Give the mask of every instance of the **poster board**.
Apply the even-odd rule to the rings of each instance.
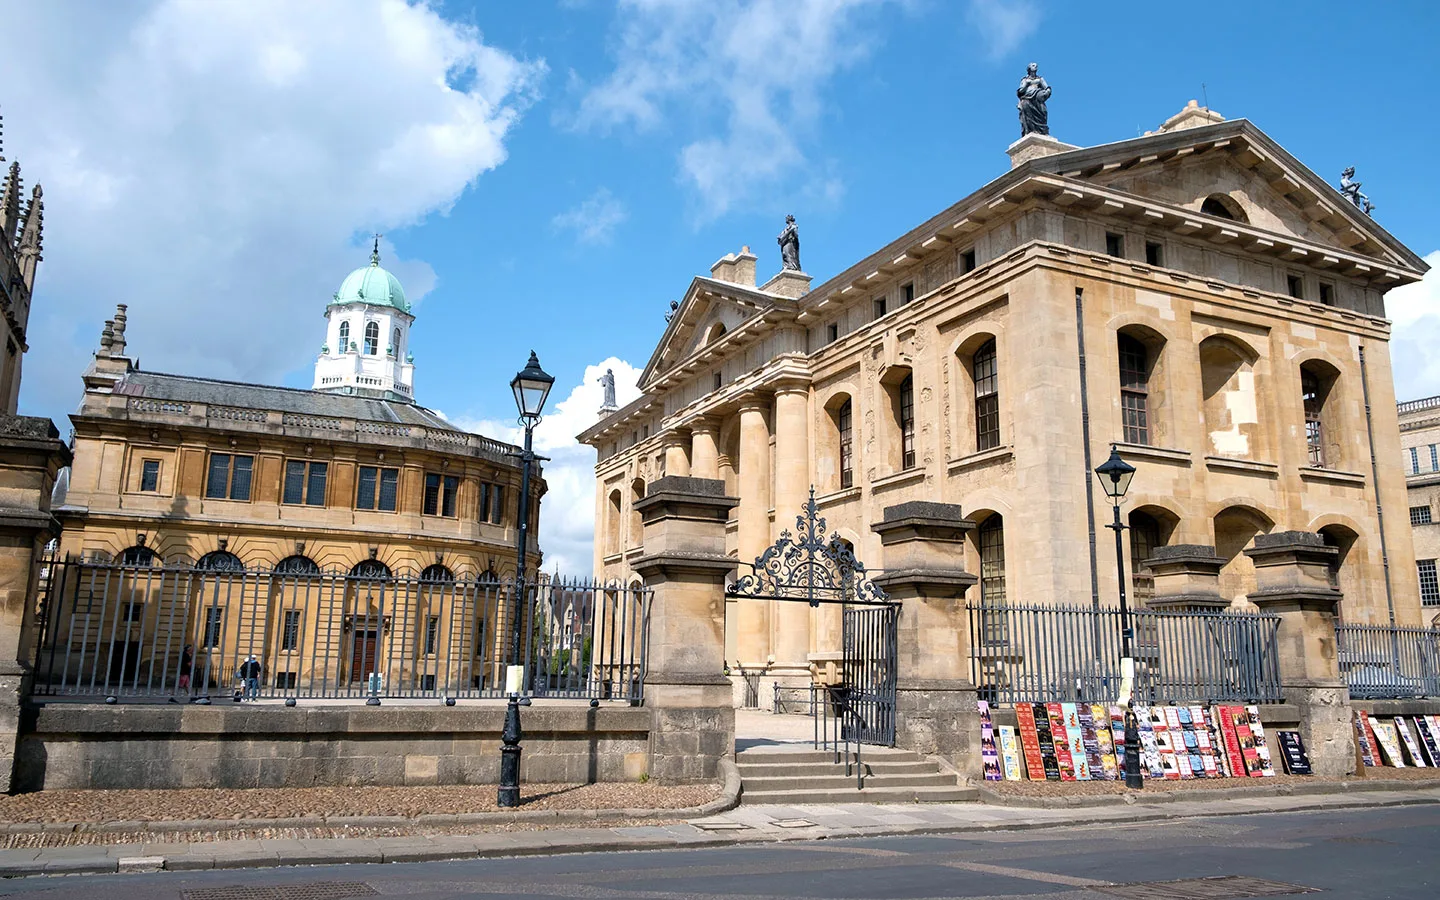
[[[1281,753],[1282,764],[1286,773],[1293,775],[1312,775],[1313,771],[1300,733],[1296,731],[1279,731],[1276,733]]]
[[[1077,780],[1071,749],[1071,741],[1062,704],[1054,702],[1046,704],[1058,767],[1060,781],[1073,781]]]
[[[1387,764],[1392,767],[1401,768],[1406,767],[1400,746],[1398,735],[1392,723],[1386,723],[1378,719],[1368,719],[1369,726]]]
[[[978,704],[981,728],[981,750],[984,781],[999,781],[1003,779],[992,719],[990,714],[988,701],[980,700]]]
[[[1361,762],[1364,767],[1375,767],[1382,764],[1378,756],[1378,751],[1372,739],[1370,731],[1365,720],[1365,711],[1355,710],[1353,714],[1353,722],[1356,738],[1356,743]]]
[[[1271,777],[1275,775],[1270,752],[1257,706],[1251,705],[1242,708],[1248,717],[1248,721],[1254,737],[1257,761],[1260,769],[1258,774],[1265,777]]]
[[[1027,777],[1031,780],[1042,781],[1046,779],[1044,760],[1040,744],[1034,708],[1031,704],[1018,703],[1015,707],[1020,743]]]
[[[1021,749],[1016,727],[1004,725],[999,725],[997,729],[999,740],[1001,761],[1004,779],[1008,781],[1019,781],[1023,779]]]
[[[1410,758],[1412,765],[1418,768],[1428,767],[1423,757],[1418,744],[1404,716],[1396,716],[1393,721],[1401,740],[1403,748]]]

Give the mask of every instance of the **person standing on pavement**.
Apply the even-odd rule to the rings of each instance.
[[[251,655],[241,669],[244,679],[245,699],[258,700],[260,688],[260,680],[262,672],[262,666],[255,656]]]
[[[194,658],[193,645],[186,644],[183,649],[180,661],[177,690],[188,695],[190,691],[191,679]]]

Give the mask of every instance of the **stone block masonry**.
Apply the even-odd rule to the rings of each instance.
[[[26,711],[31,720],[17,752],[16,791],[49,789],[236,788],[354,785],[486,784],[498,782],[504,706],[436,707],[174,707],[55,704]],[[548,706],[542,699],[524,712],[525,734],[521,778],[536,783],[632,782],[649,772],[650,710],[627,707]]]

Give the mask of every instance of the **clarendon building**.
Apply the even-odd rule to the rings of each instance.
[[[915,499],[960,504],[970,521],[963,569],[979,577],[966,599],[978,603],[1112,604],[1118,589],[1109,504],[1091,475],[1113,446],[1138,470],[1122,508],[1129,527],[1124,564],[1137,602],[1244,607],[1257,582],[1246,549],[1257,535],[1286,529],[1317,533],[1338,550],[1331,578],[1344,594],[1339,613],[1346,622],[1418,624],[1422,607],[1409,526],[1383,294],[1422,277],[1425,262],[1248,120],[1226,120],[1192,102],[1152,134],[1084,149],[1033,133],[1010,146],[1011,170],[820,284],[791,269],[757,285],[757,257],[742,249],[693,279],[640,377],[641,398],[603,417],[579,438],[596,449],[596,574],[625,578],[644,549],[635,505],[649,482],[665,474],[721,479],[739,504],[728,526],[728,552],[747,565],[796,522],[813,490],[820,514],[873,570],[882,557],[875,525],[888,507]],[[836,608],[732,598],[727,606],[727,666],[790,681],[823,676],[841,648]],[[1192,572],[1212,567],[1209,593],[1158,598],[1150,564],[1165,547]]]
[[[105,593],[136,591],[141,604],[105,606],[124,623],[84,621],[102,647],[124,646],[123,675],[167,662],[173,685],[182,643],[207,650],[226,642],[226,667],[254,654],[279,687],[324,677],[346,684],[385,666],[385,647],[405,648],[409,665],[437,655],[454,660],[462,635],[466,651],[497,666],[484,643],[485,622],[440,622],[397,588],[381,590],[391,578],[438,584],[493,582],[514,577],[520,471],[517,448],[456,427],[413,400],[413,360],[407,341],[414,317],[399,280],[379,265],[378,246],[368,265],[349,274],[326,308],[327,336],[315,364],[314,388],[306,390],[143,371],[127,353],[127,310],[123,304],[105,325],[78,411],[72,415],[74,463],[56,486],[53,510],[60,522],[59,557],[134,568]],[[167,583],[150,569],[253,573],[205,618],[206,598],[149,597]],[[529,535],[535,536],[544,479],[533,480]],[[532,536],[528,570],[539,571],[540,551]],[[484,603],[469,603],[467,616],[484,616]],[[86,650],[71,637],[73,653]]]
[[[1409,495],[1408,519],[1412,528],[1421,602],[1424,607],[1426,624],[1432,623],[1440,613],[1440,580],[1437,576],[1437,562],[1440,558],[1440,395],[1401,403],[1398,407],[1402,449],[1402,463]]]

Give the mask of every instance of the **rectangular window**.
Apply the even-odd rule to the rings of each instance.
[[[1287,292],[1292,298],[1303,299],[1304,295],[1303,288],[1303,282],[1301,277],[1294,275],[1286,275]]]
[[[1436,560],[1431,559],[1417,561],[1417,566],[1419,578],[1422,604],[1428,606],[1440,605],[1440,580],[1437,580]]]
[[[275,687],[282,690],[295,689],[297,682],[297,673],[293,672],[277,672],[275,676]]]
[[[1142,343],[1127,335],[1121,335],[1119,342],[1119,360],[1123,440],[1128,443],[1146,445],[1150,443],[1148,424],[1148,351]]]
[[[873,318],[878,319],[884,316],[887,311],[887,303],[886,298],[881,297],[874,300],[874,311]]]
[[[205,496],[209,499],[226,499],[248,501],[250,496],[253,462],[253,456],[219,453],[211,453]]]
[[[1319,283],[1319,298],[1321,303],[1328,306],[1335,305],[1333,285],[1323,281]]]
[[[157,492],[160,467],[160,461],[148,459],[142,461],[142,469],[139,489],[143,492]]]
[[[491,484],[482,481],[479,486],[478,521],[483,523],[489,521],[489,509],[491,489]]]
[[[1410,518],[1411,525],[1425,525],[1432,524],[1432,511],[1429,505],[1422,506],[1413,506],[1409,508]]]
[[[1437,453],[1437,449],[1440,445],[1434,444],[1430,444],[1429,449],[1431,471],[1436,472],[1440,472],[1440,453]]]
[[[977,541],[980,559],[981,641],[984,646],[1002,646],[1008,643],[1008,626],[1003,608],[1006,602],[1006,564],[1005,560],[1003,523],[999,515],[992,514],[977,530]]]
[[[960,254],[960,274],[965,274],[974,270],[977,266],[976,251],[972,248],[965,251]]]
[[[1420,474],[1420,467],[1417,447],[1409,448],[1411,474]]]
[[[356,509],[395,512],[397,507],[398,481],[398,469],[361,466],[359,472]]]
[[[712,385],[712,390],[717,391],[721,389],[723,383],[722,380],[722,373],[718,372],[713,374]]]
[[[900,385],[898,393],[899,421],[901,435],[902,469],[910,469],[916,466],[914,410],[913,405],[913,376],[907,376]]]
[[[424,643],[424,654],[428,655],[432,655],[437,652],[438,640],[438,632],[440,620],[438,616],[431,616],[427,619]]]
[[[839,332],[839,328],[838,324],[831,324],[827,326],[827,343],[832,343],[838,340]]]
[[[129,602],[126,606],[124,621],[128,623],[142,622],[144,615],[144,602]]]
[[[1308,455],[1311,467],[1322,468],[1326,465],[1324,442],[1325,442],[1322,418],[1323,404],[1320,394],[1319,378],[1303,366],[1301,371],[1302,391],[1302,398],[1304,410]]]
[[[422,514],[450,517],[455,516],[455,504],[459,481],[457,476],[441,475],[428,472],[425,477],[425,488]]]
[[[847,399],[841,406],[837,412],[836,420],[839,444],[840,482],[840,488],[845,489],[853,487],[853,449],[852,426],[852,401]]]
[[[994,341],[988,341],[976,353],[973,359],[974,375],[977,452],[993,449],[999,445],[999,421],[997,361]]]
[[[301,504],[313,506],[323,506],[325,502],[325,492],[328,469],[328,464],[321,462],[308,462],[301,460],[288,460],[286,466],[282,502],[286,504]]]
[[[1158,267],[1164,265],[1163,245],[1158,242],[1153,242],[1147,241],[1145,245],[1146,260],[1147,264]]]
[[[1119,234],[1107,232],[1105,236],[1106,254],[1115,257],[1124,257],[1124,236]]]
[[[914,300],[915,293],[913,283],[907,283],[900,288],[900,305],[906,305]]]
[[[202,646],[208,648],[220,647],[223,627],[223,609],[219,607],[207,607],[204,631],[202,641]]]
[[[297,610],[287,610],[284,614],[281,648],[282,651],[295,651],[299,645],[299,630],[301,613]]]
[[[498,484],[492,485],[491,494],[491,505],[490,522],[493,524],[502,524],[504,515],[504,486]]]

